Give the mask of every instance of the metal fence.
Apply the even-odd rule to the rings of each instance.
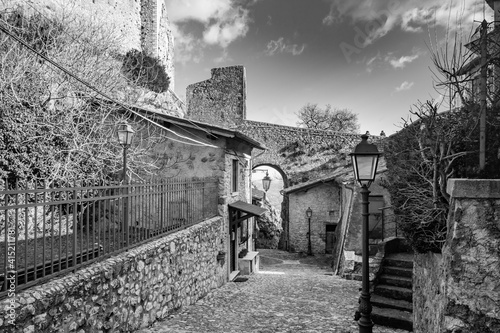
[[[105,258],[152,239],[187,227],[217,215],[218,195],[218,181],[212,177],[200,179],[172,179],[155,182],[126,185],[112,184],[85,184],[78,186],[63,188],[48,188],[44,186],[29,187],[24,184],[4,182],[0,192],[0,298],[13,291],[27,288],[60,274],[76,270],[82,266],[99,259]]]

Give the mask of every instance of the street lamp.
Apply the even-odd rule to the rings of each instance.
[[[265,202],[267,191],[269,190],[271,182],[271,179],[268,174],[268,172],[266,169],[266,176],[262,179],[262,183],[264,191],[264,200]]]
[[[309,206],[308,209],[306,211],[306,215],[308,219],[308,250],[307,254],[310,256],[314,255],[313,254],[312,252],[311,241],[311,219],[313,211],[312,210]]]
[[[369,242],[368,227],[369,223],[368,219],[369,215],[368,209],[369,205],[369,187],[375,178],[378,161],[380,154],[375,144],[371,144],[367,142],[368,134],[361,135],[362,140],[350,155],[352,160],[353,167],[356,180],[361,187],[362,201],[362,214],[363,218],[362,233],[362,289],[359,304],[359,315],[357,314],[360,333],[371,333],[373,324],[371,317],[372,307],[370,303],[369,278]]]
[[[130,125],[126,121],[119,124],[117,132],[118,141],[123,148],[123,184],[128,185],[128,180],[126,175],[127,165],[127,148],[131,145],[134,131]],[[128,210],[129,190],[128,186],[126,186],[123,204],[124,212],[124,222],[125,236],[126,246],[129,247],[129,217]]]
[[[127,183],[126,171],[127,163],[127,150],[129,146],[130,146],[132,142],[133,134],[135,133],[131,126],[126,121],[119,124],[118,127],[117,133],[118,141],[123,148],[123,175],[122,179],[124,183]]]

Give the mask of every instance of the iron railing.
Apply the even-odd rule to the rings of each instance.
[[[212,177],[200,179],[172,179],[153,182],[127,185],[113,184],[82,184],[64,188],[51,188],[43,185],[31,187],[24,184],[5,181],[0,190],[0,299],[10,291],[24,289],[58,275],[71,271],[75,271],[82,266],[99,259],[105,258],[152,239],[187,227],[217,215],[218,195],[218,181]]]

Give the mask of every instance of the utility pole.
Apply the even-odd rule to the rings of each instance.
[[[486,109],[487,105],[486,101],[487,95],[487,23],[484,19],[481,24],[480,44],[481,56],[480,83],[480,132],[479,163],[479,168],[482,172],[485,168],[486,139],[485,137],[486,125]]]

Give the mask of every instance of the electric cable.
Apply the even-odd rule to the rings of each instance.
[[[131,113],[173,134],[179,137],[196,143],[201,146],[216,148],[220,148],[219,147],[196,140],[179,134],[174,131],[167,128],[153,121],[128,107],[128,106],[120,102],[113,99],[112,97],[96,88],[89,83],[75,75],[65,68],[41,53],[34,49],[21,39],[14,35],[6,28],[0,23],[0,30],[5,33],[10,37],[23,46],[32,52],[69,76],[81,83],[85,86],[99,95],[103,96],[105,98],[109,101],[114,103],[120,106]],[[174,141],[186,144],[188,143],[170,138]]]
[[[181,118],[187,121],[198,129],[202,131],[207,133],[207,134],[216,137],[214,138],[218,138],[217,136],[206,129],[203,128],[189,119],[187,118]],[[35,7],[32,3],[27,0],[25,0],[25,3],[45,19],[50,20],[47,16]],[[70,35],[66,30],[62,30],[62,34],[63,33],[69,37],[75,42],[81,45],[82,45],[81,41],[77,40],[74,36]],[[188,133],[199,138],[199,137],[192,133],[188,131]],[[175,110],[170,109],[167,111],[174,112],[175,112]],[[177,96],[175,97],[179,99]]]

